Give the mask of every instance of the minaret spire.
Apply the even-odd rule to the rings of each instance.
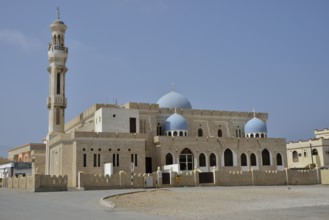
[[[60,17],[60,7],[57,7],[58,20],[62,19]]]

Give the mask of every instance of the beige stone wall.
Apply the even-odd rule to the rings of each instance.
[[[109,189],[120,188],[146,188],[146,184],[145,182],[148,175],[151,175],[153,179],[153,187],[155,187],[157,178],[156,173],[150,174],[134,173],[132,179],[131,177],[131,173],[121,172],[117,173],[112,175],[113,176],[105,175],[107,176],[102,175],[84,174],[82,173],[80,176],[80,186],[84,188],[86,190]]]
[[[4,187],[15,189],[20,189],[34,191],[60,191],[67,190],[67,177],[57,176],[41,175],[37,174],[35,175],[27,176],[23,177],[23,176],[7,178],[5,180]]]
[[[321,174],[320,172],[321,176],[321,183],[323,184],[327,184],[328,186],[329,182],[329,170],[321,170]]]

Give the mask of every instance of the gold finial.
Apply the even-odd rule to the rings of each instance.
[[[60,8],[58,6],[57,8],[58,20],[60,20]]]

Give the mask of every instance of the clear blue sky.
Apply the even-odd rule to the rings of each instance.
[[[313,130],[329,127],[328,101],[329,87],[329,1],[283,0],[270,1],[256,0],[223,0],[151,0],[55,1],[34,0],[28,1],[2,0],[0,10],[0,94],[1,100],[0,155],[7,156],[7,149],[31,142],[40,142],[47,134],[48,111],[46,105],[49,82],[47,50],[51,37],[49,26],[57,16],[56,6],[61,6],[62,20],[67,24],[66,43],[69,51],[66,95],[68,99],[68,106],[66,110],[66,122],[96,103],[112,103],[117,99],[119,103],[138,102],[154,103],[171,88],[171,82],[175,83],[176,91],[188,97],[194,108],[237,111],[256,111],[269,113],[268,128],[270,137],[284,137],[287,141],[312,138]]]

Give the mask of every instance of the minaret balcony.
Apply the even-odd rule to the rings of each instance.
[[[48,97],[47,100],[47,107],[50,108],[52,106],[58,107],[62,107],[66,108],[67,104],[67,98],[63,97],[54,97],[52,100],[52,97]]]
[[[51,45],[50,43],[48,50],[49,51],[65,51],[63,52],[68,53],[68,48],[60,45]]]

